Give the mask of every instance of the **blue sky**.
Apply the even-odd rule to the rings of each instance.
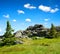
[[[5,32],[6,26],[6,21],[9,20],[13,29],[16,31],[19,30],[23,30],[27,28],[28,26],[36,24],[42,24],[46,27],[50,27],[51,23],[52,23],[57,26],[60,25],[59,21],[60,23],[60,0],[0,0],[0,35],[1,35]]]

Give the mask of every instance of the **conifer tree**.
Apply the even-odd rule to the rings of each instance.
[[[13,31],[9,22],[8,20],[7,22],[7,26],[6,31],[4,35],[5,38],[12,37],[14,35],[12,33]]]
[[[3,36],[5,37],[1,40],[3,41],[3,45],[14,45],[15,43],[15,38],[13,34],[12,35],[13,29],[12,29],[10,24],[8,20],[7,22],[7,26],[5,34]]]
[[[53,24],[51,24],[51,27],[49,35],[50,33],[49,37],[50,35],[50,38],[54,38],[56,35],[56,30]]]

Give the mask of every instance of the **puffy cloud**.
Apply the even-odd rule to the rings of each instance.
[[[52,9],[51,8],[47,6],[40,5],[39,8],[39,9],[43,11],[48,12]]]
[[[25,12],[22,10],[18,10],[16,11],[20,14],[24,14]]]
[[[48,6],[41,5],[40,4],[39,9],[45,12],[55,13],[56,12],[60,9],[57,8],[53,9],[52,8]]]
[[[31,19],[28,18],[24,20],[27,22],[31,22]]]
[[[57,8],[53,9],[52,8],[50,12],[53,13],[57,12],[59,9]]]
[[[36,9],[36,7],[34,6],[30,6],[32,5],[28,3],[24,5],[25,8],[32,9]]]
[[[3,17],[8,18],[10,18],[9,14],[5,15],[3,15]]]
[[[46,21],[46,22],[50,20],[47,18],[43,20]]]
[[[13,19],[13,22],[16,22],[16,19]]]

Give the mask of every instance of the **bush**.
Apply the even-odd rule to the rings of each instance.
[[[4,46],[5,45],[12,45],[17,44],[15,42],[15,38],[5,38],[2,40]]]

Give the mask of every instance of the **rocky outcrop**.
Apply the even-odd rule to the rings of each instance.
[[[22,31],[21,30],[14,33],[15,37],[20,38],[18,37],[22,37]]]
[[[28,36],[24,34],[24,32],[20,30],[14,33],[14,34],[16,38],[28,38]]]
[[[58,32],[60,32],[60,26],[56,26],[57,33]]]
[[[46,36],[47,32],[49,29],[44,28],[44,26],[40,24],[36,24],[33,26],[29,26],[26,30],[22,31],[21,30],[16,32],[15,35],[15,37],[20,38],[26,38],[34,36],[39,36],[39,37],[43,36],[41,37]]]
[[[34,26],[29,26],[23,33],[26,35],[31,37],[32,36],[46,36],[48,29],[44,28],[44,26],[39,24],[35,24]]]

